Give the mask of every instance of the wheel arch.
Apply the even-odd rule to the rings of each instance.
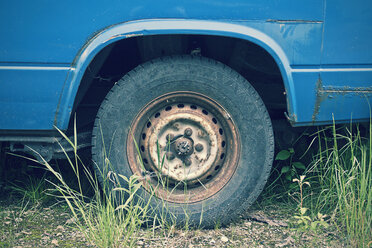
[[[135,37],[155,35],[210,35],[234,38],[248,41],[262,48],[272,57],[279,69],[283,82],[286,93],[287,109],[289,116],[296,112],[295,99],[289,61],[284,51],[276,41],[266,34],[256,29],[242,25],[223,22],[195,20],[181,20],[177,19],[169,20],[142,20],[123,23],[111,26],[101,31],[91,38],[80,51],[72,64],[72,69],[67,79],[66,84],[59,103],[59,110],[56,114],[56,126],[62,129],[67,129],[74,106],[79,100],[75,98],[83,78],[90,64],[97,55],[106,48],[118,41]]]

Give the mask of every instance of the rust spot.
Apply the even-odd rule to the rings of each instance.
[[[323,84],[321,79],[319,76],[319,78],[316,85],[316,99],[313,113],[312,117],[312,121],[315,122],[319,113],[321,104],[324,100],[329,99],[335,98],[337,96],[356,96],[365,97],[368,95],[372,95],[372,86],[368,87],[361,87],[339,86],[323,86]]]
[[[320,77],[319,78],[316,84],[316,99],[313,113],[312,117],[312,121],[315,122],[319,113],[320,107],[321,102],[325,99],[324,98],[322,90],[322,81]]]
[[[235,172],[239,158],[239,137],[233,122],[225,119],[225,110],[218,104],[206,96],[193,92],[171,92],[150,101],[137,115],[130,128],[134,131],[135,135],[127,135],[127,154],[130,168],[134,174],[143,169],[134,159],[137,152],[134,140],[145,148],[141,151],[142,157],[150,162],[143,165],[147,171],[157,173],[168,180],[171,185],[176,185],[175,189],[158,189],[155,195],[168,201],[179,203],[185,202],[183,186],[179,182],[186,182],[191,195],[188,201],[195,202],[206,199],[220,191]],[[172,153],[177,153],[177,145],[184,140],[190,143],[190,151],[184,154],[180,154],[172,161],[166,160],[169,170],[157,166],[159,158],[159,151],[161,156],[167,152],[161,148],[158,152],[158,146],[153,144],[160,144],[171,143],[169,149]],[[204,145],[204,151],[195,155],[192,148],[195,141]],[[192,164],[186,169],[183,164],[177,163],[186,159],[192,160]],[[218,147],[217,144],[221,144],[225,140],[231,142],[229,146]],[[184,132],[188,127],[193,131],[191,135],[186,137]],[[152,178],[149,184],[158,185],[157,178]],[[171,132],[175,136],[170,143],[168,138]],[[162,118],[155,118],[157,112],[161,112]],[[153,124],[150,129],[146,125],[149,121]],[[208,116],[203,113],[203,109],[209,112]],[[142,133],[146,133],[145,138],[142,138]],[[182,109],[176,106],[183,104]],[[211,190],[206,192],[206,186]],[[215,117],[217,124],[213,122]],[[178,150],[185,147],[180,146]],[[215,169],[218,165],[219,170]]]
[[[328,94],[345,95],[349,94],[358,95],[362,97],[364,97],[367,95],[372,94],[372,86],[370,87],[356,87],[344,86],[340,87],[334,86],[325,86],[320,90],[324,93]]]

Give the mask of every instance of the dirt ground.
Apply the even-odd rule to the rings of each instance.
[[[262,195],[257,203],[253,206],[242,216],[238,222],[233,223],[226,227],[216,227],[210,230],[201,229],[193,230],[178,229],[173,227],[167,228],[140,228],[133,237],[136,242],[134,247],[180,247],[184,248],[203,247],[347,247],[343,236],[331,222],[328,228],[304,232],[294,225],[296,205],[291,206],[287,204],[268,200]],[[97,247],[93,244],[89,243],[81,232],[77,228],[68,207],[63,203],[56,204],[55,199],[48,203],[36,204],[27,204],[9,188],[13,184],[30,180],[38,177],[43,180],[45,171],[35,168],[36,165],[30,166],[28,160],[14,158],[5,164],[0,185],[0,248],[5,247],[21,248],[26,247]],[[64,177],[69,178],[70,171],[66,170]],[[26,177],[20,175],[28,175]]]
[[[290,211],[280,206],[268,206],[258,210],[257,206],[247,212],[238,222],[222,228],[217,227],[212,230],[187,230],[172,228],[167,229],[141,228],[133,238],[137,239],[135,247],[183,247],[187,248],[200,247],[346,247],[338,232],[331,225],[326,231],[310,232],[303,232],[291,227],[291,218]],[[49,207],[34,207],[28,210],[12,204],[5,200],[0,202],[0,247],[12,247],[16,248],[31,247],[96,247],[89,243],[81,232],[77,230],[67,207],[60,204]]]

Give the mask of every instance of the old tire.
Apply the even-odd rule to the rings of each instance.
[[[217,223],[226,224],[237,218],[245,209],[254,202],[262,190],[269,175],[272,163],[274,147],[273,134],[270,118],[264,104],[255,90],[244,78],[228,67],[216,61],[200,57],[178,56],[158,59],[139,66],[127,74],[114,86],[102,103],[97,115],[93,131],[92,148],[93,160],[102,168],[107,157],[114,171],[127,177],[135,174],[143,178],[144,182],[140,192],[144,197],[150,199],[150,205],[158,212],[164,212],[164,202],[169,213],[179,223],[212,227]],[[154,197],[150,197],[151,188],[156,190]],[[138,162],[141,156],[143,163]],[[164,187],[158,187],[162,182]]]

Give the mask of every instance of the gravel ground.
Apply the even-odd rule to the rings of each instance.
[[[303,233],[288,226],[290,222],[290,213],[279,206],[274,206],[263,209],[250,209],[240,221],[223,228],[216,228],[212,230],[184,230],[171,227],[166,229],[156,228],[141,228],[135,236],[137,240],[135,247],[183,247],[187,248],[200,247],[346,247],[339,234],[332,225],[327,229],[316,233],[310,232]],[[0,247],[12,247],[16,248],[29,247],[96,247],[87,241],[82,233],[75,228],[73,219],[70,215],[69,210],[61,205],[47,208],[39,207],[27,210],[5,202],[0,202]]]
[[[133,237],[136,241],[135,248],[150,247],[182,247],[186,248],[199,247],[346,247],[343,237],[332,224],[325,230],[320,230],[316,232],[302,232],[292,226],[295,206],[288,206],[282,203],[266,201],[260,201],[243,215],[239,221],[226,227],[217,227],[211,230],[205,230],[201,229],[193,230],[178,229],[173,227],[167,228],[140,228]],[[10,247],[14,248],[29,247],[83,247],[97,247],[87,241],[83,234],[77,228],[67,206],[60,204],[56,205],[54,200],[50,203],[45,203],[41,206],[35,206],[20,207],[27,205],[22,200],[14,196],[14,192],[5,189],[19,182],[27,182],[32,178],[40,178],[44,180],[44,170],[35,169],[36,166],[29,166],[29,161],[15,157],[10,157],[13,158],[4,165],[0,182],[0,247]],[[69,178],[68,171],[64,173],[64,178]]]

